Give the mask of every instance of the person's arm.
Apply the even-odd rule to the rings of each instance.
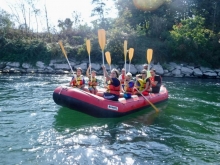
[[[122,79],[122,75],[119,75],[119,78],[118,78],[120,82]]]
[[[144,91],[148,91],[148,89],[150,85],[150,80],[148,78],[146,81],[146,86],[144,90],[143,89],[142,94]]]
[[[158,82],[159,81],[149,81],[151,82],[151,86],[156,86]]]
[[[106,76],[106,81],[109,81],[109,79],[112,83],[112,80],[110,76],[108,74],[106,70],[106,68],[103,64],[102,66],[104,73],[105,78]]]
[[[121,92],[124,93],[125,93],[125,90],[124,90],[126,83],[125,85],[126,81],[124,84],[120,84]],[[120,80],[119,79],[119,81],[120,81]]]
[[[135,87],[139,87],[140,86],[140,82],[139,81],[138,82],[139,78],[137,78],[134,84]]]

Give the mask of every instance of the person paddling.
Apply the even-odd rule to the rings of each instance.
[[[126,77],[125,68],[122,68],[121,73],[119,76],[119,80],[122,86],[124,84],[125,78]]]
[[[156,72],[153,68],[152,70],[150,70],[151,75],[150,79],[151,87],[149,91],[149,92],[154,93],[159,93],[160,92],[160,88],[161,86],[162,80],[161,76],[157,75],[156,76]]]
[[[91,93],[96,94],[97,92],[97,84],[96,71],[92,70],[91,72],[91,76],[89,73],[90,68],[91,70],[91,66],[89,66],[87,70],[86,75],[89,79],[88,84],[88,89],[90,92]]]
[[[77,68],[76,73],[77,74],[73,76],[71,81],[70,82],[70,86],[75,88],[79,88],[80,89],[85,90],[84,87],[85,87],[85,83],[84,76],[82,74],[82,70],[79,66],[79,68]]]
[[[123,95],[124,98],[127,99],[131,98],[132,93],[133,95],[134,81],[132,79],[132,75],[129,71],[126,75],[124,85],[122,89]]]
[[[144,64],[143,67],[143,69],[147,70],[147,78],[151,77],[151,75],[148,67],[150,67],[150,65],[146,64]]]
[[[146,96],[149,95],[150,85],[150,80],[151,79],[147,78],[147,70],[143,69],[141,72],[141,79],[139,74],[138,76],[137,74],[136,79],[136,80],[134,92],[135,94],[139,94],[138,90],[139,91],[144,95]],[[138,91],[136,89],[137,87]]]
[[[118,101],[118,99],[120,95],[120,82],[118,78],[119,74],[117,69],[115,69],[115,68],[111,70],[111,72],[110,77],[108,74],[106,70],[106,67],[103,65],[102,67],[104,72],[104,76],[106,77],[107,84],[107,88],[106,92],[102,93],[104,92],[98,92],[97,95],[102,96],[106,99],[116,101]]]

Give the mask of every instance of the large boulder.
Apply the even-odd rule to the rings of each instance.
[[[97,71],[101,69],[101,65],[97,63],[91,63],[92,70],[93,69]]]
[[[213,72],[207,72],[203,73],[203,75],[209,78],[213,78],[217,77],[217,73]]]
[[[161,65],[159,64],[155,65],[154,65],[152,69],[155,69],[156,73],[156,74],[161,75],[165,74],[164,73],[164,71]]]
[[[126,72],[131,72],[129,73],[136,74],[137,72],[137,70],[133,64],[128,65],[130,64],[126,64]],[[125,65],[122,67],[125,68]],[[130,69],[129,71],[129,67],[130,65]]]
[[[22,68],[26,69],[31,68],[32,68],[32,65],[28,63],[23,63],[22,66]]]
[[[41,61],[37,61],[36,64],[37,67],[41,69],[44,69],[45,68],[45,64]]]
[[[173,62],[170,62],[168,65],[168,69],[169,71],[173,71],[175,69],[181,69],[182,67],[182,65],[179,65]]]
[[[181,70],[182,73],[186,75],[191,75],[193,72],[193,70],[187,67],[182,67]]]
[[[220,69],[215,69],[214,71],[218,73],[220,73]]]
[[[54,69],[57,70],[63,70],[61,69],[66,70],[70,70],[70,66],[67,64],[54,64]]]
[[[20,68],[18,67],[20,67],[20,63],[18,62],[7,62],[7,64],[6,65],[10,67]]]
[[[0,62],[0,69],[2,69],[6,67],[6,63],[4,62]]]
[[[183,74],[182,74],[180,69],[176,69],[172,71],[173,76],[176,77],[183,77]]]
[[[143,65],[139,64],[137,64],[136,66],[135,64],[135,68],[136,68],[138,73],[140,73],[143,69]]]
[[[164,72],[163,76],[168,77],[172,77],[173,76],[172,72],[167,71],[169,70],[164,70]]]
[[[139,73],[144,69],[144,65],[147,65],[145,64],[139,64],[135,65],[135,67],[136,68],[138,73]],[[152,70],[153,65],[151,64],[148,65],[150,71],[151,68]]]
[[[110,66],[107,64],[105,64],[106,70],[109,71],[110,71]],[[112,66],[111,64],[111,69],[116,68],[114,69],[118,69],[118,66],[114,64]],[[99,69],[101,70],[96,70],[102,72],[103,75],[103,73],[102,68]],[[119,72],[121,71],[119,70],[118,70]]]
[[[46,67],[44,71],[46,72],[44,73],[55,73],[55,71],[52,67],[48,66],[49,67]]]
[[[202,71],[198,68],[195,68],[193,71],[193,75],[197,77],[199,77],[203,76],[203,75]]]
[[[205,72],[210,70],[210,68],[204,67],[200,67],[200,70],[203,72]]]
[[[80,67],[83,71],[84,73],[87,69],[87,63],[82,63],[73,67],[76,69]]]

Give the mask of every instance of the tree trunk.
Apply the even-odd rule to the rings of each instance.
[[[45,4],[45,16],[46,16],[47,32],[48,32],[48,36],[50,38],[51,41],[51,36],[50,36],[50,27],[49,27],[49,21],[48,22],[47,9]],[[52,41],[51,42],[52,42]]]

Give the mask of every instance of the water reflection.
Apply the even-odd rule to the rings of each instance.
[[[71,76],[45,75],[41,76],[31,75],[8,76],[0,75],[0,139],[2,143],[0,145],[0,164],[97,164],[101,165],[110,164],[167,164],[219,164],[220,158],[220,119],[219,105],[220,97],[219,85],[220,80],[184,79],[163,78],[164,83],[169,91],[169,98],[167,102],[155,105],[161,110],[158,114],[150,107],[129,115],[120,118],[106,119],[95,118],[82,113],[58,106],[54,102],[52,98],[53,90],[60,85],[67,85]]]

